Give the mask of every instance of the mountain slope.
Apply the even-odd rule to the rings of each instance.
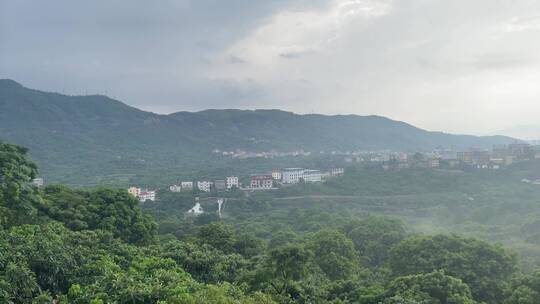
[[[326,116],[322,115],[302,115],[276,110],[210,110],[198,112],[180,112],[169,115],[160,115],[142,111],[102,95],[82,96],[69,96],[28,89],[11,80],[0,80],[0,139],[30,147],[32,157],[37,161],[47,177],[54,181],[71,183],[83,176],[93,179],[94,184],[107,182],[111,179],[120,179],[127,183],[135,174],[143,175],[149,170],[167,169],[172,170],[181,170],[188,164],[194,167],[210,159],[212,149],[242,149],[254,151],[270,150],[287,151],[302,149],[310,151],[333,150],[373,150],[388,149],[406,151],[429,150],[438,147],[450,147],[458,149],[470,147],[489,147],[493,144],[511,142],[511,137],[491,137],[459,136],[422,130],[408,124],[374,116],[365,117],[353,115]]]

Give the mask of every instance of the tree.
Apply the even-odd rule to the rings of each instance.
[[[445,275],[443,271],[436,271],[431,273],[399,277],[392,281],[387,292],[385,303],[391,304],[406,303],[453,304],[472,304],[476,303],[472,298],[470,290],[468,286],[460,280],[451,276]]]
[[[314,253],[314,261],[328,277],[329,279],[334,280],[345,279],[349,278],[359,270],[359,261],[357,253],[354,248],[353,242],[342,233],[336,230],[330,229],[324,229],[310,236],[307,243],[306,247]]]
[[[385,265],[388,261],[388,256],[391,249],[406,237],[406,232],[403,223],[397,220],[372,216],[360,221],[356,221],[349,225],[347,235],[353,242],[362,260],[367,266],[374,267],[379,267]]]
[[[308,265],[314,254],[303,246],[295,244],[281,247],[271,250],[264,263],[261,268],[257,270],[251,280],[250,285],[258,287],[265,290],[267,285],[275,294],[289,298],[294,298],[297,294],[297,285],[298,281],[302,280],[306,274]]]
[[[30,185],[31,180],[37,176],[37,166],[26,158],[27,149],[15,145],[0,143],[0,227],[7,227],[31,222],[35,220],[36,210],[35,206],[40,203],[40,199],[36,194],[36,189]]]
[[[162,258],[169,258],[173,260],[194,278],[198,281],[206,283],[219,283],[227,281],[232,282],[236,281],[244,269],[247,268],[247,262],[239,255],[234,253],[226,254],[205,243],[201,245],[197,244],[175,241],[169,241],[160,248],[159,253]]]
[[[76,231],[85,230],[95,230],[99,229],[112,232],[114,236],[120,238],[126,242],[140,245],[152,243],[157,232],[157,224],[149,215],[143,214],[139,207],[139,202],[124,190],[100,189],[88,191],[82,190],[73,190],[63,186],[50,186],[44,189],[44,198],[46,203],[40,208],[40,214],[61,222],[68,228]]]
[[[466,238],[453,235],[437,235],[435,236],[415,236],[404,240],[391,251],[390,266],[395,276],[402,276],[429,273],[438,270],[443,270],[446,274],[460,279],[470,287],[475,300],[490,303],[501,303],[506,282],[516,270],[516,257],[502,248],[473,238]]]
[[[198,242],[202,244],[207,244],[223,252],[230,253],[234,251],[234,246],[236,241],[235,236],[233,229],[229,226],[221,222],[214,222],[207,225],[202,226],[199,231],[198,236]]]
[[[506,297],[504,304],[540,304],[540,270],[534,273],[529,275],[521,275],[517,276],[512,280],[505,293]]]

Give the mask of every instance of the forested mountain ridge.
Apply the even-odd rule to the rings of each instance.
[[[490,147],[494,144],[513,142],[509,137],[480,137],[429,132],[404,123],[376,116],[339,115],[335,116],[315,115],[299,115],[278,110],[209,110],[198,112],[180,112],[168,115],[161,115],[143,111],[101,95],[71,96],[28,89],[12,80],[0,80],[0,138],[28,147],[32,157],[40,166],[45,175],[54,181],[59,181],[59,176],[75,181],[82,172],[90,176],[103,176],[105,182],[108,177],[124,170],[129,174],[144,172],[145,167],[161,169],[209,159],[213,149],[227,150],[242,149],[255,152],[273,150],[285,152],[303,149],[307,151],[358,150],[375,150],[424,151],[439,147],[467,148],[472,147]]]

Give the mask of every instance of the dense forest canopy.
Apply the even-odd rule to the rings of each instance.
[[[341,202],[331,201],[322,209],[319,202],[309,198],[287,201],[287,190],[297,195],[313,186],[303,185],[276,193],[245,197],[240,193],[228,193],[227,212],[221,220],[209,207],[207,214],[199,217],[185,217],[184,212],[194,201],[190,194],[163,194],[161,202],[140,204],[123,189],[106,189],[78,190],[59,185],[38,189],[29,183],[37,174],[37,167],[27,159],[27,149],[1,142],[0,147],[0,303],[171,303],[273,303],[448,304],[492,303],[497,304],[537,304],[540,298],[540,272],[522,268],[520,256],[511,249],[475,238],[447,233],[437,234],[419,234],[403,220],[338,208]],[[317,189],[321,197],[332,190],[331,184],[326,184]],[[408,189],[410,195],[425,192],[423,188]],[[536,225],[528,223],[527,233],[533,236]],[[371,190],[363,189],[355,193],[369,196]],[[455,187],[469,187],[457,178]],[[361,181],[363,172],[351,172]]]

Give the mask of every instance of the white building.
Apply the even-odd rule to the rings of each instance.
[[[197,186],[200,191],[209,192],[211,191],[212,182],[208,181],[198,181],[197,184]]]
[[[35,178],[32,180],[32,184],[36,187],[40,188],[44,186],[44,179],[42,178]]]
[[[239,181],[238,177],[234,176],[231,176],[226,178],[226,188],[229,189],[233,188],[234,187],[239,188]]]
[[[196,202],[195,206],[186,212],[189,214],[195,215],[199,215],[204,213],[204,211],[202,207],[199,202]]]
[[[279,170],[273,170],[271,174],[273,179],[277,181],[281,181],[282,177],[282,172]]]
[[[169,187],[169,190],[172,192],[180,192],[182,191],[182,187],[179,185],[173,185]]]
[[[321,182],[322,180],[322,173],[318,170],[304,170],[303,178],[304,182],[308,183],[309,182]]]
[[[322,182],[322,175],[321,171],[317,170],[311,170],[299,168],[288,168],[283,170],[282,175],[282,182],[285,184],[295,184],[301,181],[308,182]]]
[[[138,198],[141,192],[141,188],[135,187],[131,187],[129,188],[128,189],[128,193],[132,195],[134,197]]]
[[[343,175],[345,171],[344,168],[334,168],[330,170],[330,176],[338,176]]]
[[[251,183],[250,185],[251,189],[272,189],[273,187],[273,179],[271,175],[253,175],[251,178]]]
[[[189,191],[193,190],[193,182],[181,182],[181,190],[184,191]]]
[[[145,191],[141,191],[138,197],[140,202],[146,202],[147,200],[154,201],[155,203],[156,197],[156,191],[144,190]]]
[[[304,169],[300,168],[287,168],[282,171],[282,182],[285,184],[294,184],[299,183],[302,178],[304,173]]]

